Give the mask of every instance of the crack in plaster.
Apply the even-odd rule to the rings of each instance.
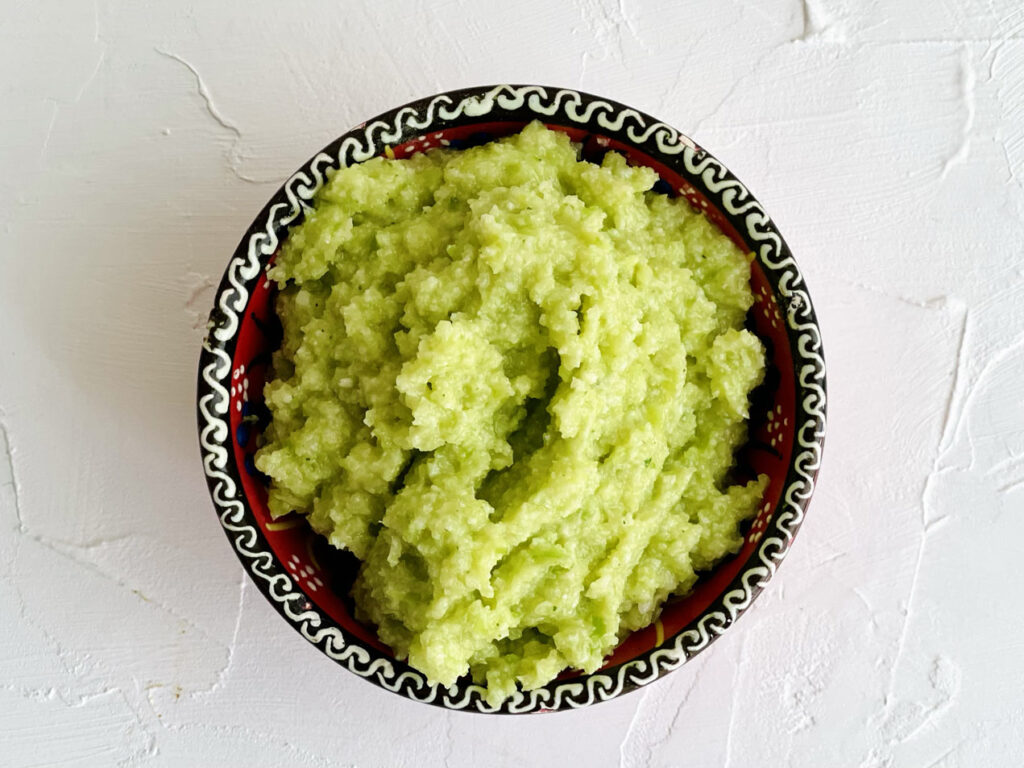
[[[836,552],[819,561],[814,564],[814,568],[818,568],[831,563],[848,556],[848,552]]]
[[[157,48],[157,52],[164,56],[180,63],[186,67],[195,78],[198,92],[203,100],[208,113],[220,126],[233,134],[236,139],[241,139],[241,131],[235,124],[223,115],[217,107],[212,95],[197,68],[179,55]]]
[[[676,703],[671,719],[667,721],[659,715],[667,710],[678,694],[668,681],[661,681],[644,688],[641,700],[633,714],[630,724],[619,746],[619,768],[637,768],[651,765],[654,752],[665,744],[676,731],[682,719],[685,708],[700,683],[711,659],[711,655],[703,654],[685,663],[686,669],[691,671],[688,686]],[[657,735],[652,734],[657,727]]]
[[[74,105],[80,103],[85,94],[93,83],[98,75],[106,58],[106,48],[103,47],[93,69],[85,81],[78,90],[71,104]]]
[[[649,686],[644,688],[634,710],[619,746],[619,768],[625,768],[629,759],[627,752],[627,746],[640,718],[641,712],[651,693],[651,689]]]
[[[966,303],[955,297],[950,297],[944,294],[928,299],[920,299],[890,292],[886,289],[872,284],[854,279],[841,278],[841,282],[851,287],[867,291],[886,298],[904,303],[917,308],[928,309],[941,309],[951,305],[966,307]]]
[[[156,756],[160,750],[157,741],[156,733],[150,729],[142,719],[141,706],[137,707],[130,702],[125,692],[120,688],[116,688],[117,694],[121,697],[145,738],[146,742],[142,751],[138,754],[140,758],[147,758]],[[119,765],[129,766],[134,762],[132,754],[119,762]]]
[[[7,685],[4,689],[16,693],[26,699],[36,701],[59,701],[68,709],[78,709],[104,696],[115,694],[122,699],[148,741],[143,756],[151,756],[157,753],[155,736],[142,720],[140,709],[132,704],[121,685],[105,685],[100,690],[76,692],[72,686],[43,688],[21,687]],[[28,616],[25,598],[15,583],[13,586],[14,594],[19,604],[19,621],[33,627],[51,647],[58,663],[67,677],[76,681],[80,686],[93,683],[85,677],[91,671],[83,658],[76,659],[74,653],[64,648],[60,641],[43,627]]]
[[[216,284],[211,276],[201,273],[191,272],[186,275],[192,280],[192,284],[185,299],[184,306],[190,309],[198,299],[202,297],[204,292],[209,289],[213,288]]]
[[[746,651],[746,635],[742,635],[740,640],[737,663],[731,689],[730,711],[725,743],[725,752],[723,768],[729,768],[732,762],[733,740],[736,724],[736,703],[742,675],[747,662]]]
[[[452,756],[454,752],[453,727],[453,714],[449,711],[445,711],[444,714],[444,749],[442,755],[442,761],[445,768],[450,768]]]
[[[850,590],[864,606],[868,614],[871,627],[876,631],[880,628],[875,613],[875,607],[860,588],[847,585]]]
[[[101,42],[100,35],[99,13],[98,4],[94,4],[94,43],[100,45],[100,51],[95,64],[86,78],[78,88],[70,102],[65,102],[64,106],[74,106],[79,104],[96,79],[106,59],[107,48],[105,44]],[[55,98],[44,99],[51,102],[52,108],[50,119],[44,134],[43,142],[40,151],[40,159],[44,160],[48,150],[54,127],[60,111],[62,100]]]
[[[993,465],[986,473],[986,477],[992,478],[1004,472],[1011,473],[1016,471],[1024,466],[1024,454],[1010,454],[1007,457]],[[1004,483],[998,487],[998,491],[1002,493],[1024,483],[1024,476],[1019,479],[1012,479]]]
[[[235,659],[236,649],[243,615],[246,587],[248,580],[244,572],[240,576],[238,592],[238,601],[235,620],[230,641],[227,647],[227,658],[224,665],[217,673],[214,681],[208,688],[189,691],[189,696],[194,699],[213,694],[225,686]]]
[[[926,524],[926,495],[929,488],[928,484],[939,470],[941,461],[950,450],[966,403],[957,408],[958,399],[963,399],[962,391],[966,378],[968,340],[972,315],[970,307],[960,299],[951,299],[946,303],[963,313],[957,347],[953,382],[945,406],[940,432],[940,438],[937,448],[936,457],[922,493],[922,522]],[[956,421],[952,422],[954,412]],[[950,429],[951,422],[955,427]]]
[[[109,536],[101,536],[83,541],[74,541],[53,536],[37,534],[26,528],[24,532],[26,537],[45,547],[52,549],[58,546],[83,552],[105,546],[117,544],[137,538],[141,538],[141,534],[131,533]]]
[[[99,0],[94,0],[93,7],[94,35],[93,42],[99,44],[101,35],[100,14],[100,5]]]
[[[800,8],[801,12],[802,28],[801,34],[795,39],[805,42],[817,35],[816,26],[814,22],[814,13],[808,0],[801,0]]]
[[[886,689],[883,700],[883,714],[891,715],[894,699],[893,691],[897,674],[905,654],[907,637],[918,592],[919,581],[928,541],[931,534],[943,527],[929,518],[931,491],[934,483],[941,471],[941,464],[952,445],[953,440],[952,433],[956,431],[965,403],[957,407],[958,397],[964,382],[971,314],[969,307],[960,300],[954,301],[963,312],[953,381],[947,401],[932,467],[926,479],[921,493],[920,514],[921,534],[905,610]]]
[[[212,94],[198,69],[186,59],[172,52],[156,47],[155,51],[166,58],[178,62],[188,70],[194,78],[198,94],[203,101],[206,112],[215,123],[232,136],[227,153],[227,166],[230,172],[241,181],[254,184],[263,184],[273,182],[277,178],[257,178],[244,173],[241,168],[245,158],[241,148],[243,137],[241,129],[231,120],[224,115],[217,106]]]
[[[16,695],[27,701],[37,703],[50,703],[59,701],[65,709],[72,710],[81,709],[97,701],[112,696],[124,703],[127,712],[144,738],[143,746],[121,759],[117,765],[128,765],[138,757],[154,756],[157,752],[156,736],[145,724],[138,709],[132,703],[121,686],[106,686],[101,690],[79,694],[74,698],[66,691],[54,687],[37,689],[20,687],[12,685],[0,685],[0,689]]]
[[[938,693],[940,697],[938,702],[922,710],[921,714],[922,720],[904,736],[898,739],[899,744],[910,740],[927,727],[935,724],[936,719],[950,709],[958,696],[962,685],[962,680],[959,668],[944,656],[937,656],[933,661],[932,668],[929,675],[929,681],[932,689]]]
[[[66,709],[80,709],[97,700],[114,693],[123,694],[120,686],[107,686],[100,690],[74,694],[70,689],[64,689],[53,686],[40,688],[28,686],[21,686],[10,684],[2,684],[0,689],[16,695],[28,701],[39,703],[59,701]]]
[[[963,414],[967,412],[982,384],[990,374],[993,368],[1015,352],[1024,345],[1024,331],[1010,342],[994,353],[984,365],[976,378],[971,384],[965,396],[960,418],[957,425],[957,436],[960,430]],[[975,452],[973,442],[969,442],[971,456],[968,469],[973,470],[975,461]]]
[[[10,436],[10,432],[0,410],[0,435],[3,439],[4,447],[4,453],[9,470],[10,478],[9,484],[12,488],[14,508],[17,525],[16,532],[22,534],[26,532],[22,509],[19,484],[15,470],[14,449]]]
[[[183,625],[195,631],[204,638],[218,644],[205,630],[189,618],[181,614],[170,606],[158,600],[148,597],[136,588],[131,587],[128,583],[105,572],[92,562],[75,554],[75,550],[80,548],[76,545],[72,548],[62,550],[61,545],[67,546],[64,542],[60,542],[41,535],[26,531],[21,535],[70,562],[109,582],[122,589],[128,591],[140,600],[155,606],[171,617],[183,623]]]
[[[276,746],[284,749],[296,759],[293,765],[313,766],[321,768],[342,768],[323,755],[302,748],[293,743],[290,738],[274,731],[263,731],[240,725],[215,725],[202,722],[189,722],[177,724],[172,724],[158,718],[158,722],[165,731],[183,734],[202,732],[210,733],[222,739],[226,737],[265,747]],[[355,768],[350,764],[344,764],[351,768]]]
[[[44,134],[43,142],[40,149],[39,157],[41,161],[45,160],[53,130],[59,111],[59,106],[56,100],[51,100],[51,116]]]
[[[925,768],[937,768],[942,763],[951,755],[958,750],[963,741],[959,741],[936,759],[928,764]]]
[[[606,5],[603,0],[573,0],[582,23],[590,30],[594,41],[604,54],[603,58],[607,58],[613,46],[617,52],[619,61],[625,61],[625,39],[627,34],[644,50],[649,53],[655,53],[639,34],[634,21],[627,10],[625,0],[619,0],[612,5]],[[588,55],[585,51],[581,58],[581,78],[585,71]]]
[[[15,570],[20,554],[20,544],[23,537],[19,535],[15,538],[18,546],[11,563],[11,587],[15,598],[18,604],[18,622],[33,627],[43,638],[45,642],[49,644],[60,665],[69,677],[78,677],[82,676],[76,671],[84,665],[79,661],[74,667],[71,663],[72,653],[66,650],[58,639],[51,634],[46,628],[31,619],[28,614],[28,605],[15,577]]]
[[[669,99],[675,95],[685,76],[689,75],[690,64],[700,56],[699,47],[709,35],[710,30],[704,30],[691,41],[686,56],[677,66],[675,75],[672,81],[662,92],[656,101],[659,111],[666,109]]]
[[[1001,494],[1006,494],[1020,487],[1024,486],[1024,476],[1018,479],[1010,481],[998,487],[997,492]]]
[[[939,182],[944,181],[953,168],[966,162],[969,157],[976,116],[976,90],[977,78],[969,45],[963,44],[961,50],[960,75],[960,97],[966,109],[966,113],[959,146],[953,154],[945,160],[939,178]]]
[[[760,18],[764,22],[776,27],[780,26],[779,20],[759,7],[757,2],[748,3],[743,0],[732,0],[733,4],[738,6],[744,10],[752,12]]]
[[[846,44],[845,36],[837,25],[814,0],[800,0],[800,17],[802,28],[799,34],[789,42],[811,43],[820,41],[822,42]]]
[[[694,135],[698,132],[705,123],[717,116],[729,100],[736,92],[741,84],[759,71],[761,64],[781,46],[776,45],[772,47],[760,55],[753,63],[747,72],[736,78],[723,96],[709,113],[698,119],[691,129]]]
[[[207,274],[193,271],[189,271],[183,277],[182,282],[185,286],[187,292],[183,304],[183,311],[189,319],[192,330],[197,330],[205,326],[208,318],[208,306],[213,302],[209,297],[211,289],[216,288],[216,282]]]

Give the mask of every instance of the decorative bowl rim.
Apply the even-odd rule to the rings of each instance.
[[[198,364],[197,415],[201,454],[211,497],[220,521],[243,566],[271,604],[305,638],[342,666],[386,689],[418,701],[450,709],[488,713],[521,713],[573,709],[609,699],[643,686],[680,667],[721,635],[751,605],[786,555],[803,520],[814,487],[823,449],[826,414],[825,365],[819,328],[805,282],[783,238],[766,212],[740,181],[714,157],[672,127],[620,102],[570,89],[530,85],[490,85],[443,92],[391,109],[343,134],[314,155],[286,180],[247,228],[219,284]],[[795,394],[794,445],[780,499],[760,540],[729,585],[689,624],[653,648],[619,665],[516,694],[497,707],[486,703],[481,685],[460,681],[449,688],[428,684],[422,673],[368,645],[345,630],[305,595],[269,546],[244,493],[231,441],[228,392],[237,337],[251,291],[287,228],[304,214],[330,169],[364,161],[419,135],[484,120],[488,122],[542,120],[616,136],[691,180],[751,244],[783,316],[793,361]]]

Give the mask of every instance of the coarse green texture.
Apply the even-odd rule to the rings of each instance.
[[[548,682],[567,667],[594,671],[625,634],[652,623],[667,596],[688,591],[697,574],[740,546],[739,522],[754,514],[766,479],[728,486],[734,451],[745,439],[748,395],[763,377],[763,347],[742,325],[751,303],[749,258],[687,202],[651,192],[656,174],[609,152],[600,165],[580,161],[567,136],[534,123],[515,136],[461,151],[435,150],[398,161],[379,158],[335,172],[303,222],[286,239],[270,276],[280,287],[277,309],[285,331],[265,397],[273,417],[255,465],[271,478],[269,505],[274,516],[298,510],[337,547],[350,549],[363,563],[353,593],[361,617],[377,625],[381,639],[435,682],[450,684],[467,672],[486,685],[491,703]]]

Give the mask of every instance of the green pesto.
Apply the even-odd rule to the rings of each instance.
[[[752,302],[749,258],[687,202],[651,192],[656,174],[609,152],[600,165],[581,161],[567,136],[534,123],[515,136],[461,151],[435,150],[401,160],[379,158],[337,171],[319,194],[314,208],[287,239],[269,276],[280,286],[277,309],[285,332],[265,394],[273,418],[255,464],[271,478],[269,505],[274,516],[298,510],[335,546],[351,550],[363,563],[353,594],[361,618],[378,626],[380,638],[435,682],[450,684],[466,672],[487,686],[490,702],[545,684],[567,667],[593,671],[625,635],[654,621],[666,597],[690,590],[697,575],[740,547],[739,523],[756,512],[766,478],[739,486],[726,482],[735,449],[745,440],[748,394],[763,378],[764,348],[742,325]]]

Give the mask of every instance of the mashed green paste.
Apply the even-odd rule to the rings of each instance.
[[[516,689],[542,686],[568,667],[592,672],[627,633],[652,623],[667,596],[691,589],[697,574],[740,546],[739,522],[756,512],[766,480],[728,485],[734,450],[744,441],[749,392],[762,380],[764,348],[742,325],[752,299],[749,258],[686,201],[651,192],[656,174],[609,152],[600,165],[581,161],[570,139],[535,122],[517,135],[466,150],[434,150],[401,160],[379,158],[337,171],[319,194],[314,208],[285,241],[270,276],[280,288],[277,309],[285,332],[265,394],[272,418],[255,465],[270,477],[269,505],[275,516],[298,510],[336,547],[349,549],[363,562],[353,595],[360,617],[378,627],[380,638],[434,682],[450,684],[466,673],[487,686],[489,702],[499,703]]]

